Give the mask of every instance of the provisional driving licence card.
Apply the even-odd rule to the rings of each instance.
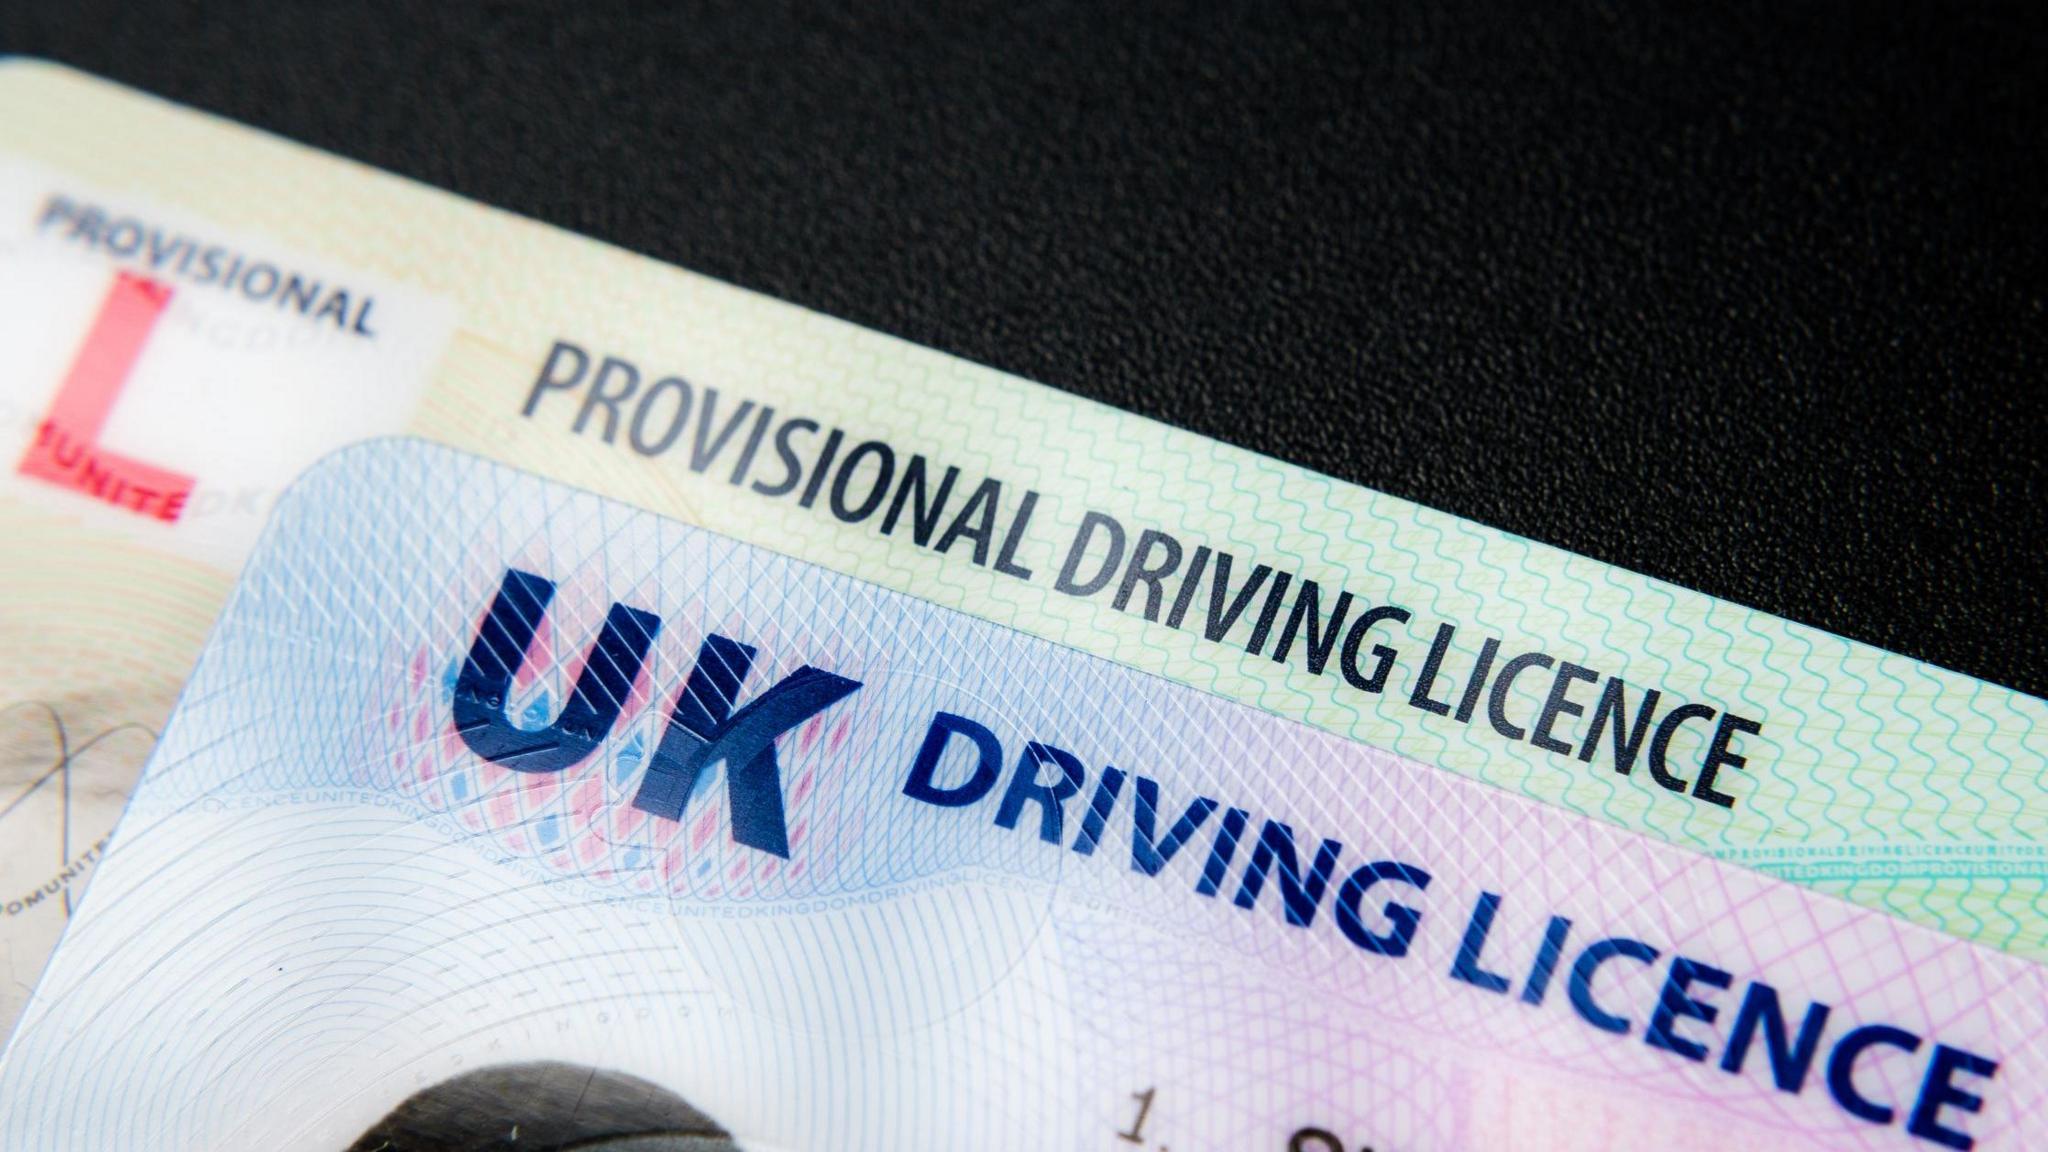
[[[11,1150],[579,1148],[685,1124],[688,1137],[621,1147],[858,1150],[1226,1149],[1243,1152],[2037,1148],[2048,1119],[2048,973],[2040,966],[915,598],[425,442],[388,440],[343,450],[290,489],[222,617],[93,883],[0,1065],[0,1144]],[[582,1088],[549,1106],[548,1082]]]
[[[2039,700],[1520,539],[776,302],[44,63],[0,61],[0,737],[0,1027],[16,1012],[104,852],[117,812],[279,490],[324,452],[400,431],[477,453],[1536,801],[1544,808],[1691,849],[2022,957],[2048,957],[2048,707]],[[1333,778],[1311,777],[1291,803],[1352,803]]]

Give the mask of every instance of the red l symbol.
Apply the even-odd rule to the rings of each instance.
[[[173,294],[170,286],[120,271],[19,468],[19,472],[162,521],[177,521],[195,484],[195,479],[99,448],[98,439],[118,397],[155,324],[167,308]]]

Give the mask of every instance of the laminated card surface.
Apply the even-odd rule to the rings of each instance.
[[[0,1065],[0,1144],[9,1149],[376,1149],[390,1125],[460,1124],[479,1148],[592,1125],[659,1124],[682,1147],[766,1149],[1403,1149],[2035,1148],[2048,1116],[2048,986],[2034,964],[910,597],[441,447],[389,440],[345,450],[293,487],[242,577],[84,901]]]
[[[11,1018],[95,865],[123,798],[278,490],[322,453],[370,435],[408,432],[473,451],[1634,831],[1707,852],[2024,956],[2048,956],[2048,715],[2041,701],[1491,530],[748,293],[42,63],[0,61],[0,630],[0,1017]]]

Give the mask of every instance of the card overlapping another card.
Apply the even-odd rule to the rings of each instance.
[[[2048,958],[2048,707],[2040,700],[1515,537],[715,282],[44,63],[0,60],[0,501],[0,929],[0,1030],[28,991],[277,491],[324,451],[376,434],[412,433],[470,450],[1628,829],[1700,850],[2023,956]]]
[[[2030,1148],[2048,1119],[2048,981],[2038,966],[944,608],[441,447],[386,440],[345,450],[295,485],[248,565],[73,923],[0,1064],[0,1142],[8,1148],[365,1149],[452,1092],[478,1140],[577,1123],[561,1077],[660,1107],[697,1148],[1402,1150]]]

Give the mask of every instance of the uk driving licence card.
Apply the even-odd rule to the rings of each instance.
[[[344,450],[291,489],[242,576],[88,893],[0,1065],[0,1144],[14,1148],[355,1149],[593,1144],[664,1123],[671,1141],[629,1147],[738,1149],[1233,1149],[1261,1152],[1620,1149],[2031,1149],[2048,1121],[2048,975],[2037,965],[953,610],[435,445],[386,440]]]

